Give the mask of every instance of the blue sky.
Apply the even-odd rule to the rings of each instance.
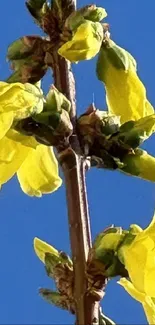
[[[34,254],[32,243],[35,235],[60,249],[70,253],[66,205],[65,200],[65,189],[64,184],[58,191],[51,195],[45,196],[41,199],[31,198],[22,193],[15,177],[4,186],[0,193],[0,244],[1,250],[0,283],[0,324],[74,324],[74,318],[66,312],[56,308],[45,302],[38,294],[38,287],[54,288],[53,283],[46,275],[43,265]],[[108,225],[113,224],[127,228],[132,222],[144,227],[150,222],[155,209],[155,185],[151,183],[115,172],[92,169],[87,173],[87,181],[92,233],[93,238]],[[138,71],[147,88],[148,98],[155,105],[155,93],[154,89],[155,69],[154,53],[155,49],[154,37],[155,23],[154,17],[155,5],[154,0],[132,0],[128,1],[116,0],[103,0],[95,2],[99,6],[104,6],[108,13],[106,21],[110,24],[112,37],[118,44],[131,52],[138,62]],[[40,30],[33,22],[25,7],[24,0],[14,1],[1,1],[0,24],[0,74],[3,81],[11,73],[5,59],[7,46],[16,39],[24,35],[39,34]],[[146,320],[140,304],[136,302],[113,280],[108,284],[103,304],[104,312],[118,324],[146,324]],[[91,61],[82,62],[74,66],[77,85],[77,103],[78,113],[82,113],[91,102],[94,92],[96,108],[105,109],[105,96],[102,85],[95,76],[95,68],[96,58]],[[151,154],[155,155],[155,137],[152,137],[144,146]],[[46,92],[52,80],[49,72],[43,83]],[[77,0],[78,7],[89,4],[87,0]]]

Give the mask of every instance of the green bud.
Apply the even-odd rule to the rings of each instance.
[[[44,299],[51,304],[56,305],[54,306],[59,307],[63,309],[67,309],[67,305],[66,307],[65,304],[60,293],[58,292],[47,289],[41,288],[39,291],[39,293],[43,298]]]
[[[104,8],[100,7],[96,7],[96,5],[89,5],[85,7],[80,10],[81,12],[81,13],[85,19],[90,20],[94,22],[99,22],[104,19],[107,15],[106,10]]]
[[[43,15],[47,12],[48,8],[47,0],[28,0],[27,2],[26,0],[26,5],[30,13],[33,17],[39,21]]]
[[[117,251],[120,245],[124,238],[125,234],[122,230],[122,228],[119,228],[113,227],[106,230],[100,234],[98,235],[93,244],[92,250],[90,251],[89,258],[90,265],[94,265],[94,269],[98,272],[102,274],[107,277],[113,277],[119,275],[125,276],[126,272],[123,265],[121,263],[117,256]]]
[[[93,246],[95,250],[96,255],[99,259],[99,257],[104,255],[104,253],[108,250],[116,251],[118,246],[122,241],[124,238],[124,234],[121,227],[113,227],[99,234],[95,240],[93,244]]]
[[[26,82],[35,83],[39,81],[44,75],[46,73],[47,67],[45,63],[46,48],[48,43],[49,42],[40,37],[34,36],[26,36],[17,40],[10,45],[8,49],[7,56],[8,60],[11,61],[11,68],[16,72],[9,78],[8,78],[7,82],[20,82],[24,83]]]
[[[39,293],[43,298],[44,299],[51,304],[55,305],[55,306],[60,308],[63,309],[70,311],[72,313],[76,312],[75,311],[75,307],[74,304],[73,299],[69,299],[71,298],[66,295],[66,294],[64,295],[56,291],[48,290],[50,289],[41,288],[39,291]]]
[[[107,14],[104,8],[100,7],[96,7],[96,5],[88,5],[78,10],[73,12],[66,20],[65,24],[65,28],[68,30],[75,32],[78,27],[87,20],[89,20],[93,22],[99,22],[107,16]]]
[[[69,100],[60,92],[57,89],[53,84],[49,91],[46,97],[46,99],[45,110],[50,111],[48,110],[55,112],[53,111],[61,112],[63,108],[65,111],[70,112],[71,104]]]
[[[61,259],[59,255],[59,253],[57,256],[53,254],[49,253],[45,253],[45,265],[46,271],[49,277],[53,278],[54,272],[54,270],[55,266],[59,264],[60,262],[61,264]]]
[[[49,277],[53,278],[54,274],[54,270],[57,265],[62,265],[60,266],[67,265],[65,266],[71,270],[73,269],[73,265],[72,261],[68,255],[61,251],[57,253],[59,254],[57,255],[49,253],[45,253],[45,265],[46,271]]]

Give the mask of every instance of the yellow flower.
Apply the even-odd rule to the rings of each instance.
[[[127,124],[123,141],[134,149],[133,153],[129,154],[122,158],[124,165],[120,170],[122,172],[155,182],[155,158],[148,154],[147,152],[140,149],[135,149],[138,146],[150,136],[155,130],[155,118],[154,109],[147,99],[146,90],[137,73],[137,67],[136,62],[129,52],[115,44],[112,40],[108,40],[108,44],[103,44],[100,51],[97,66],[97,77],[104,83],[106,92],[106,98],[109,114],[119,116],[122,125],[121,128],[125,127],[125,123],[131,121],[136,121],[131,129]]]
[[[155,215],[151,223],[145,230],[139,229],[132,242],[121,246],[118,252],[118,256],[119,255],[128,272],[131,282],[123,278],[119,282],[127,291],[130,294],[136,299],[141,302],[143,306],[148,320],[150,324],[155,324],[155,306],[154,302],[155,294],[155,288],[154,284],[155,274]]]
[[[130,120],[137,120],[145,116],[153,114],[154,110],[151,104],[147,100],[145,87],[139,78],[136,71],[136,63],[133,57],[127,51],[122,48],[118,46],[111,40],[109,40],[109,45],[107,46],[103,45],[101,48],[97,64],[97,75],[99,79],[104,83],[106,92],[106,98],[107,102],[108,110],[110,114],[120,116],[122,124]]]
[[[27,194],[31,196],[36,196],[40,197],[43,194],[50,193],[56,190],[60,186],[62,182],[58,175],[58,164],[53,152],[53,149],[37,143],[32,137],[25,136],[13,130],[9,130],[5,137],[0,140],[0,185],[5,183],[17,173],[18,180],[23,191]]]
[[[25,118],[29,116],[33,113],[40,113],[43,108],[43,96],[41,90],[37,87],[28,83],[24,84],[20,83],[16,83],[8,84],[10,83],[0,81],[0,139],[4,138],[3,137],[12,125],[13,121]]]
[[[101,24],[97,22],[92,22],[87,20],[87,21],[81,24],[77,29],[72,39],[61,46],[58,51],[59,54],[67,59],[72,62],[75,62],[83,60],[88,60],[92,58],[99,52],[103,38],[103,28]]]

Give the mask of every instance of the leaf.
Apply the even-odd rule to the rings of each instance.
[[[72,39],[61,46],[58,51],[59,54],[67,59],[71,62],[75,62],[83,60],[88,60],[92,58],[99,52],[103,38],[103,28],[101,24],[99,23],[95,23],[90,21],[86,21],[86,22],[80,25],[74,35]]]
[[[35,150],[29,154],[23,163],[20,167],[17,173],[18,180],[22,189],[27,195],[40,197],[44,194],[51,193],[55,191],[61,186],[62,182],[61,178],[59,177],[58,170],[58,163],[56,158],[54,154],[53,148],[47,147],[43,145],[38,145]]]

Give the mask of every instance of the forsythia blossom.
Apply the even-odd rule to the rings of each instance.
[[[120,120],[123,128],[123,123],[125,128],[125,122],[126,124],[126,132],[127,136],[130,126],[127,122],[135,121],[131,136],[134,141],[136,139],[141,143],[149,137],[155,130],[155,118],[154,109],[148,100],[146,94],[146,90],[137,73],[137,67],[135,59],[131,55],[131,54],[124,49],[116,45],[112,40],[108,40],[108,44],[103,44],[100,51],[97,66],[97,73],[98,79],[102,81],[105,86],[107,106],[109,114],[120,116]],[[155,181],[155,158],[151,156],[145,151],[135,148],[134,152],[123,157],[122,162],[124,163],[124,167],[119,170],[131,175],[137,176],[150,181]]]
[[[110,114],[120,116],[121,120],[121,124],[131,120],[137,120],[145,116],[153,114],[154,110],[152,106],[148,101],[146,95],[146,90],[143,84],[140,80],[137,74],[137,68],[135,59],[131,55],[131,54],[124,49],[116,45],[113,41],[109,40],[109,45],[101,47],[98,60],[97,67],[97,74],[99,79],[104,82],[106,93],[106,98],[107,102],[108,110]]]
[[[92,22],[87,20],[87,21],[81,24],[77,29],[74,35],[71,40],[70,40],[61,46],[58,51],[59,54],[67,59],[72,62],[76,62],[82,60],[88,60],[94,57],[99,51],[102,43],[103,37],[103,29],[102,25],[98,22]]]
[[[28,117],[30,115],[35,112],[39,113],[42,111],[43,107],[43,97],[42,93],[39,88],[35,86],[28,83],[24,84],[20,83],[16,83],[8,84],[10,83],[0,81],[0,139],[5,135],[12,125],[13,121],[16,120]]]
[[[146,316],[148,320],[149,324],[155,324],[155,288],[154,284],[155,274],[155,216],[151,223],[147,228],[143,230],[139,227],[133,227],[137,229],[137,231],[134,238],[131,242],[122,244],[118,252],[118,255],[127,270],[129,275],[130,281],[123,277],[119,282],[126,290],[131,296],[142,303]]]
[[[0,82],[0,127],[3,126],[0,129],[0,185],[5,183],[16,173],[22,189],[25,193],[31,196],[40,196],[44,193],[50,193],[57,189],[61,184],[61,180],[58,175],[58,164],[53,152],[53,149],[40,144],[32,138],[21,134],[10,128],[13,126],[13,122],[29,116],[34,113],[40,113],[43,108],[43,97],[39,89],[33,85],[29,84],[13,83],[15,84],[8,84],[4,82]]]

